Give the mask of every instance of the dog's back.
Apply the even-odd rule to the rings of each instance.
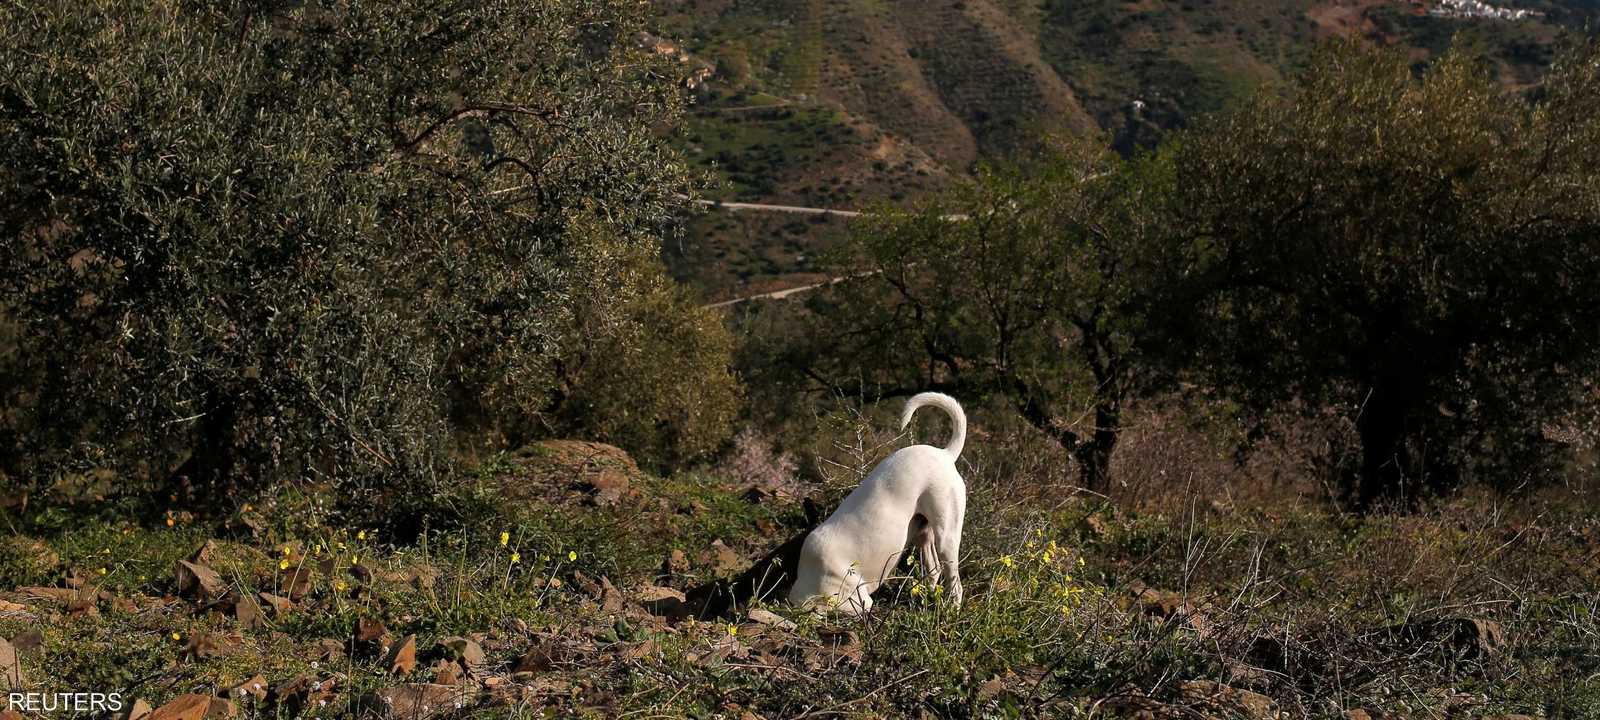
[[[814,605],[820,599],[858,613],[871,606],[869,597],[912,542],[918,518],[926,525],[931,519],[949,525],[947,516],[954,515],[954,531],[958,536],[965,507],[965,485],[954,464],[964,444],[966,425],[964,413],[956,400],[938,393],[921,393],[908,401],[902,420],[903,429],[917,408],[930,404],[947,412],[952,418],[952,437],[945,448],[917,445],[901,449],[879,464],[828,519],[811,532],[804,543],[798,575],[790,596],[791,602]]]

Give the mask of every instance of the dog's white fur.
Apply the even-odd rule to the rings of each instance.
[[[960,405],[950,396],[928,392],[911,397],[904,409],[900,428],[905,429],[918,407],[934,406],[949,414],[953,426],[951,439],[945,448],[917,445],[901,449],[879,464],[827,520],[814,529],[804,541],[796,581],[789,596],[790,602],[817,610],[834,608],[855,616],[871,608],[871,596],[909,547],[919,548],[923,570],[934,584],[943,579],[951,599],[959,606],[963,594],[959,573],[959,555],[967,492],[955,464],[966,437],[966,417]]]

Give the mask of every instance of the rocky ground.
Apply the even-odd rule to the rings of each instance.
[[[1467,501],[1420,516],[1349,518],[1307,505],[1262,508],[1194,498],[1187,513],[1115,509],[1098,500],[1019,501],[1001,476],[969,467],[973,504],[964,563],[968,601],[957,611],[908,567],[866,621],[818,618],[757,599],[716,613],[699,600],[737,578],[808,523],[796,486],[775,481],[771,458],[673,478],[650,477],[614,448],[587,443],[545,443],[494,461],[440,502],[428,528],[338,526],[314,490],[271,498],[212,522],[182,512],[34,511],[0,549],[0,684],[37,692],[119,692],[126,706],[113,717],[885,717],[1431,717],[1595,717],[1600,714],[1600,523],[1566,498],[1517,515]]]

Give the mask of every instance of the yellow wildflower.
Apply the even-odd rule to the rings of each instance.
[[[175,631],[170,635],[174,641],[181,641],[181,634]]]
[[[510,538],[509,533],[510,532],[502,531],[499,536],[500,545],[503,547],[507,546]]]
[[[1014,561],[1011,555],[1008,554],[1001,557],[1000,561],[1005,567],[1010,568],[1014,566]]]
[[[569,551],[568,556],[569,561],[575,562],[577,558],[577,553],[574,551]]]
[[[350,560],[352,566],[359,565],[360,561],[359,556],[355,555],[351,555],[351,562]]]
[[[1049,564],[1053,562],[1053,554],[1049,551],[1045,551],[1041,558],[1044,563]]]
[[[98,573],[103,576],[107,574],[108,572],[107,568],[103,567],[99,568]]]
[[[288,546],[285,546],[281,548],[283,557],[289,557],[292,553],[292,549]]]
[[[910,594],[915,597],[921,595],[923,591],[923,586],[920,584],[914,584],[910,590]]]
[[[729,624],[727,628],[727,634],[731,637],[737,636],[737,625]]]
[[[360,530],[357,534],[357,540],[363,541],[366,540],[366,530]]]
[[[287,559],[282,559],[284,560],[280,560],[279,566],[280,570],[287,570],[290,564]]]
[[[511,564],[516,564],[520,562],[520,552],[513,551],[510,557]]]

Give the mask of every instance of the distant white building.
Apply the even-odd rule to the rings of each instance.
[[[1481,0],[1439,0],[1438,5],[1429,9],[1429,14],[1442,17],[1477,18],[1509,20],[1520,20],[1533,16],[1542,14],[1535,11],[1495,6]]]

